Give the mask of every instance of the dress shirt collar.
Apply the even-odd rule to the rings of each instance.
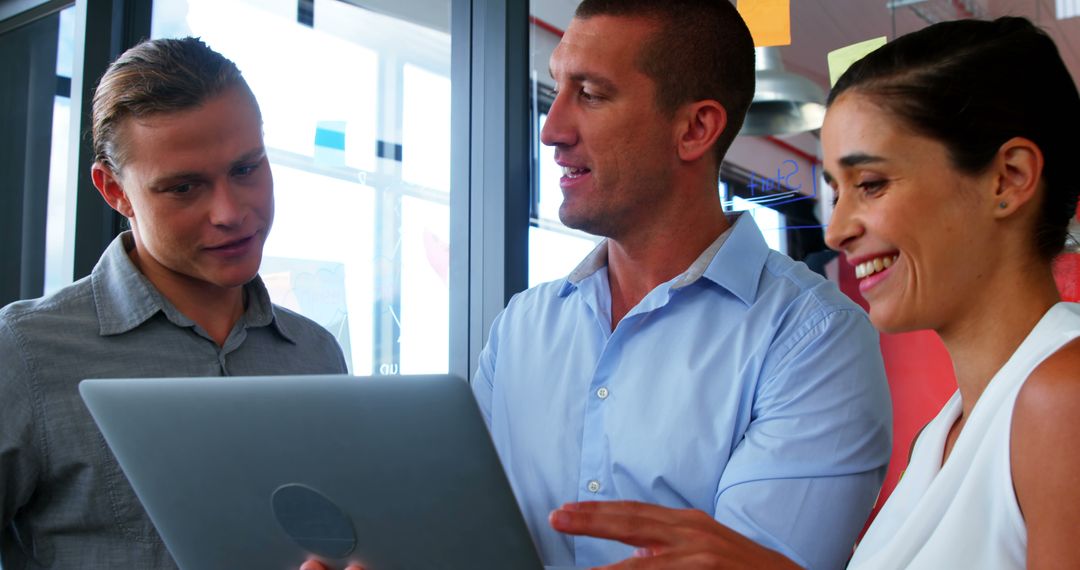
[[[116,237],[99,260],[92,273],[91,280],[102,336],[125,333],[137,327],[160,311],[175,325],[181,327],[192,327],[196,323],[175,308],[136,267],[128,255],[128,251],[134,246],[131,232],[127,231]],[[246,327],[261,327],[273,324],[275,329],[285,340],[295,343],[294,339],[280,319],[275,318],[274,310],[267,289],[258,275],[244,286],[247,305],[242,319]]]
[[[705,249],[689,267],[672,281],[671,289],[685,288],[704,277],[729,291],[748,305],[754,301],[762,269],[769,254],[769,248],[751,216],[736,213],[728,216],[730,227]],[[608,240],[605,239],[571,272],[557,293],[562,298],[578,288],[579,283],[608,265]]]

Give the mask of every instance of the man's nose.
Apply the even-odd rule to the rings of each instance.
[[[228,182],[221,182],[216,185],[212,192],[209,216],[211,224],[216,226],[233,227],[242,225],[249,209],[243,196],[243,189],[236,187]]]
[[[563,92],[559,92],[549,110],[540,135],[541,142],[548,146],[571,146],[577,143],[578,137],[571,113],[569,95]]]

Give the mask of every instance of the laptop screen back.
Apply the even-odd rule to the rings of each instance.
[[[442,568],[543,568],[467,383],[453,376],[344,377],[340,376],[253,377],[85,380],[79,391],[142,503],[180,568],[205,569],[244,567],[294,569],[311,557],[337,569],[356,561],[371,570]]]

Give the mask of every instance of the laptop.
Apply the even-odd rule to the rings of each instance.
[[[468,384],[450,375],[380,377],[300,376],[85,380],[78,386],[83,399],[172,556],[182,569],[271,568],[296,570],[306,559],[319,559],[331,570],[361,562],[368,570],[477,569],[539,569],[543,568]]]

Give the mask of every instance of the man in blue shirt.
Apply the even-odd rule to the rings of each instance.
[[[546,565],[606,565],[634,555],[640,567],[672,568],[691,563],[709,534],[733,535],[731,529],[812,569],[842,568],[875,500],[891,453],[891,406],[876,335],[863,312],[834,286],[799,264],[769,249],[750,216],[726,216],[717,190],[718,166],[740,128],[754,90],[754,51],[749,31],[728,0],[584,0],[549,63],[558,92],[541,135],[563,169],[560,217],[566,225],[608,238],[564,280],[544,284],[517,295],[495,322],[473,382],[474,391]],[[632,533],[609,533],[610,520],[633,514],[633,525],[668,537],[665,542],[637,540]],[[633,503],[575,504],[610,500],[655,503],[658,507]],[[639,548],[598,537],[619,538]]]
[[[561,218],[566,225],[608,238],[565,279],[536,287],[515,296],[494,323],[472,385],[502,461],[545,564],[584,567],[611,564],[636,554],[625,568],[739,568],[740,533],[810,569],[842,568],[880,490],[891,448],[891,408],[876,333],[863,312],[833,285],[792,260],[769,249],[750,216],[726,216],[717,189],[719,165],[742,123],[754,91],[754,51],[750,33],[729,0],[583,0],[549,64],[558,91],[541,136],[563,168]],[[732,553],[720,563],[711,557],[719,541]]]

